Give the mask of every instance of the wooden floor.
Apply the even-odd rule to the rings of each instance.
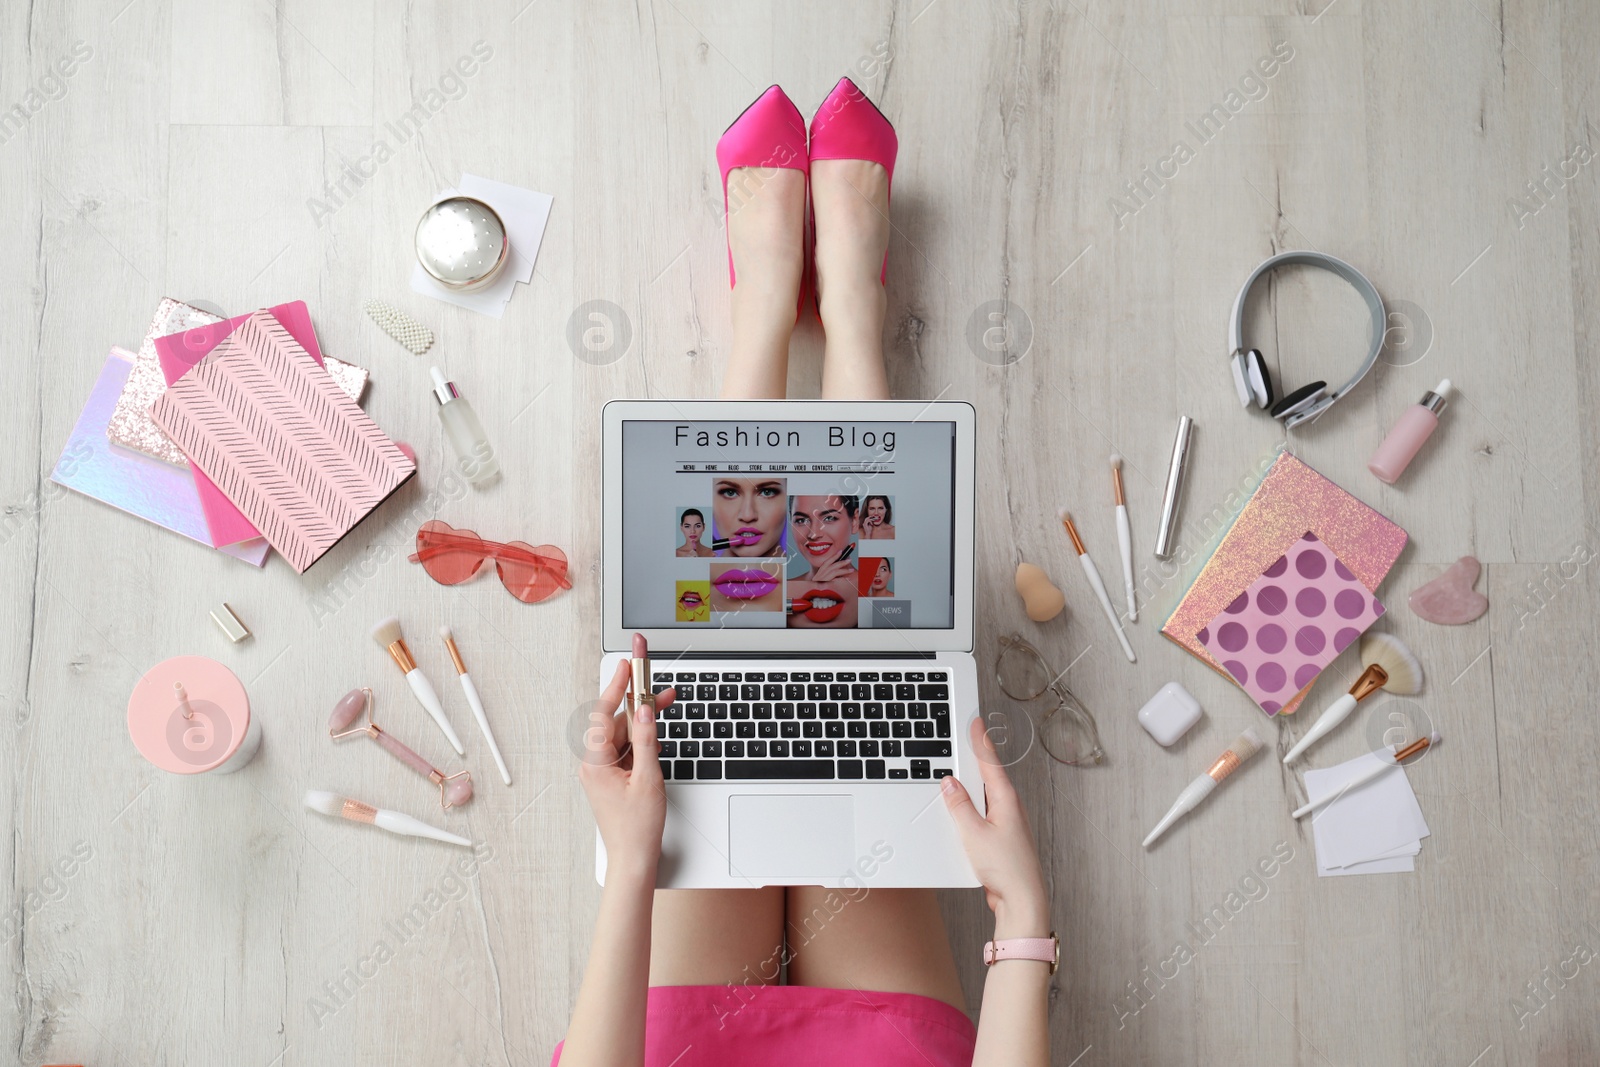
[[[0,1015],[0,1059],[23,1064],[544,1064],[567,1021],[593,925],[592,823],[572,773],[568,715],[590,692],[598,646],[598,408],[608,398],[712,395],[727,359],[728,305],[715,138],[749,100],[776,81],[809,113],[840,74],[853,74],[899,129],[886,338],[896,395],[971,400],[980,412],[978,659],[987,673],[1002,633],[1028,634],[1097,715],[1110,761],[1093,771],[1056,767],[1036,752],[1016,768],[1045,856],[1064,953],[1051,1015],[1056,1064],[1592,1065],[1600,1061],[1600,845],[1597,763],[1600,332],[1600,6],[1588,2],[1247,0],[718,4],[700,0],[367,3],[5,0],[1,18],[0,151],[0,336],[13,419],[0,472],[0,697],[3,701],[5,958],[14,987]],[[1155,852],[1138,842],[1180,789],[1243,725],[1256,724],[1282,749],[1306,727],[1264,720],[1240,693],[1156,634],[1180,577],[1150,556],[1167,451],[1180,412],[1198,422],[1182,544],[1285,437],[1276,422],[1238,409],[1225,365],[1225,317],[1238,283],[1262,257],[1293,247],[1333,252],[1368,271],[1394,310],[1392,346],[1368,382],[1317,425],[1287,438],[1297,454],[1408,529],[1412,541],[1380,592],[1429,675],[1419,698],[1378,698],[1318,751],[1314,766],[1359,754],[1395,711],[1428,716],[1448,740],[1410,774],[1432,831],[1413,874],[1319,879],[1308,831],[1288,818],[1304,787],[1269,755],[1251,764]],[[165,295],[241,310],[304,298],[326,350],[372,370],[368,411],[418,450],[423,477],[303,577],[275,558],[263,573],[47,483],[110,344],[135,347]],[[298,806],[307,786],[330,787],[428,816],[426,792],[377,747],[325,737],[326,713],[347,688],[370,684],[398,721],[415,724],[403,684],[365,631],[391,611],[403,615],[424,668],[442,685],[449,665],[431,629],[449,620],[498,724],[517,784],[501,787],[475,734],[467,740],[480,798],[449,823],[490,847],[467,875],[450,851],[330,823]],[[534,280],[496,321],[413,296],[409,239],[420,208],[465,170],[550,193],[556,201]],[[263,753],[238,776],[181,780],[140,760],[123,723],[127,693],[149,665],[179,652],[215,655],[235,668],[267,726]],[[445,590],[403,559],[417,522],[432,513],[490,536],[564,545],[578,581],[555,603],[524,607],[488,579]],[[1253,312],[1253,331],[1285,382],[1344,378],[1366,336],[1360,309],[1333,279],[1288,275]],[[442,499],[447,457],[421,360],[390,343],[360,311],[377,296],[434,326],[437,357],[475,403],[508,471],[498,491]],[[1116,569],[1106,456],[1123,453],[1146,608],[1132,632],[1137,667],[1118,655],[1052,514],[1070,505],[1102,570]],[[1381,486],[1364,463],[1398,413],[1446,375],[1461,393],[1401,485]],[[1490,614],[1459,629],[1420,622],[1404,595],[1467,552],[1483,560]],[[1171,752],[1144,737],[1133,712],[1166,680],[1182,681],[1208,709],[1201,728]],[[988,914],[977,891],[944,898],[970,1005],[978,1005]],[[1029,624],[1009,583],[1021,559],[1045,565],[1069,595],[1065,621]],[[609,301],[615,349],[578,360],[566,338],[575,308]],[[795,337],[792,392],[816,395],[822,337],[809,320]],[[227,599],[256,633],[229,647],[205,615]],[[999,321],[1009,329],[1001,352],[968,341]],[[1221,905],[1230,917],[1205,939],[1190,928]],[[1228,120],[1198,137],[1191,124],[1220,104]],[[1343,687],[1326,679],[1311,710]]]

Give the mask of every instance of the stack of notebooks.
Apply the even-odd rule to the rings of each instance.
[[[260,567],[272,548],[302,573],[416,472],[414,464],[357,406],[368,377],[365,370],[322,355],[304,302],[293,302],[228,320],[174,300],[163,300],[138,354],[113,347],[51,480]]]
[[[1385,610],[1373,595],[1407,543],[1405,531],[1286,451],[1274,461],[1162,628],[1163,635],[1238,685],[1269,715],[1294,714],[1321,671]]]

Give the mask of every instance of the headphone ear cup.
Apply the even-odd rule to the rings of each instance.
[[[1271,415],[1275,418],[1284,419],[1306,409],[1326,395],[1326,381],[1315,381],[1286,395],[1271,408]]]
[[[1251,349],[1242,356],[1249,389],[1257,406],[1262,409],[1270,408],[1274,401],[1274,392],[1269,372],[1260,351]]]

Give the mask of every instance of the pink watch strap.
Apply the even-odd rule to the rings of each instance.
[[[1050,973],[1055,974],[1059,960],[1059,938],[1053,933],[1047,938],[1015,938],[987,942],[982,950],[985,966],[1007,959],[1034,960],[1050,963]]]

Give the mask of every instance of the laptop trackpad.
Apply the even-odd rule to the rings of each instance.
[[[846,795],[805,796],[789,795],[735,795],[730,798],[729,876],[757,879],[837,878],[850,870],[854,862],[853,797]]]

